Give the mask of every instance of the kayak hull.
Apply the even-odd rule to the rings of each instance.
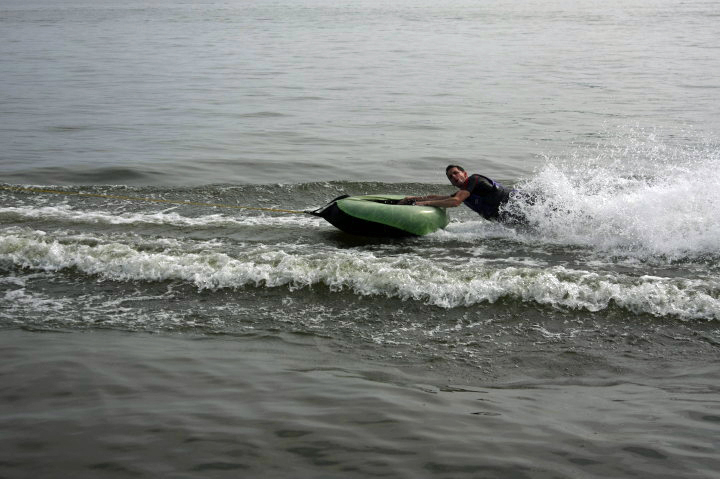
[[[383,237],[396,237],[419,236],[428,234],[443,228],[449,223],[449,218],[445,209],[427,206],[397,205],[404,196],[398,195],[367,195],[365,196],[342,196],[335,199],[323,207],[311,213],[323,218],[339,229],[347,233],[360,236]]]

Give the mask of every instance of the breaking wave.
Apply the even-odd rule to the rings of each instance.
[[[41,232],[16,227],[0,238],[0,261],[7,267],[28,269],[34,271],[75,271],[112,281],[176,281],[192,284],[202,290],[255,287],[286,287],[292,290],[322,286],[334,291],[348,291],[360,296],[379,296],[417,301],[443,308],[457,308],[506,299],[560,308],[597,312],[616,305],[633,313],[694,319],[720,319],[720,282],[711,278],[694,279],[630,275],[557,266],[546,267],[493,264],[479,258],[464,260],[463,265],[410,254],[388,255],[377,252],[324,246],[308,249],[306,245],[285,244],[271,245],[235,245],[231,249],[220,241],[147,240],[142,244],[115,238]]]

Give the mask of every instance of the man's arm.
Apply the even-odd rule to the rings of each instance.
[[[463,201],[470,196],[470,192],[466,190],[459,190],[454,195],[448,196],[434,196],[433,198],[425,197],[430,199],[416,200],[416,205],[423,206],[431,206],[447,208],[452,207],[456,207],[463,203]]]
[[[441,195],[428,195],[426,196],[409,196],[402,199],[398,204],[402,205],[409,204],[415,204],[419,201],[426,201],[433,200],[446,199],[451,196]]]

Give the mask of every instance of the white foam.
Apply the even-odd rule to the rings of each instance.
[[[350,291],[357,295],[380,296],[418,301],[444,308],[466,307],[503,298],[570,309],[600,311],[614,304],[633,312],[662,316],[671,315],[686,319],[720,319],[720,283],[715,279],[668,278],[649,276],[636,277],[613,272],[598,272],[559,266],[543,268],[489,263],[480,258],[466,258],[461,262],[442,262],[409,254],[395,255],[380,255],[367,251],[319,246],[311,250],[301,245],[258,245],[238,247],[230,255],[220,245],[206,244],[204,248],[186,247],[150,251],[126,244],[100,239],[94,244],[77,243],[40,232],[16,230],[0,237],[0,260],[10,260],[16,266],[35,270],[54,271],[75,268],[83,273],[115,281],[177,281],[193,284],[200,289],[288,286],[291,290],[323,285],[335,291]]]
[[[246,216],[241,211],[231,215],[225,214],[216,214],[193,217],[184,216],[170,210],[166,210],[154,213],[115,213],[104,211],[85,211],[66,205],[39,207],[28,206],[18,207],[0,207],[0,218],[4,218],[14,221],[20,220],[24,221],[32,220],[58,221],[85,224],[134,225],[161,225],[203,227],[245,226],[286,226],[290,225],[303,226],[317,226],[322,222],[319,218],[303,215],[293,215],[263,214]]]
[[[34,312],[49,313],[66,311],[71,304],[71,300],[67,298],[50,298],[39,293],[34,293],[28,292],[25,287],[7,291],[0,299],[1,310],[0,317],[14,319],[20,311],[29,310]]]
[[[6,277],[0,277],[0,284],[9,284],[17,286],[22,286],[23,288],[26,284],[26,279],[17,277],[15,276],[8,276]]]
[[[537,196],[535,202],[517,201],[510,204],[508,209],[524,212],[544,241],[586,246],[607,254],[653,261],[670,261],[720,256],[720,147],[708,143],[700,147],[670,146],[662,143],[651,134],[644,140],[626,141],[624,147],[601,147],[579,150],[568,160],[552,159],[534,176],[518,187]]]

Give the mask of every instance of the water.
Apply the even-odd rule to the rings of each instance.
[[[542,162],[543,154],[566,152],[569,143],[595,143],[599,137],[614,136],[615,125],[668,129],[667,135],[681,135],[688,126],[710,134],[718,132],[717,81],[719,71],[716,36],[716,2],[588,2],[420,1],[343,3],[324,1],[145,2],[4,0],[1,50],[3,71],[2,140],[6,181],[38,183],[97,183],[199,185],[230,182],[260,183],[355,179],[369,181],[437,182],[440,166],[452,161],[474,161],[486,174],[504,178],[524,177]]]
[[[115,3],[5,1],[0,7],[2,188],[0,192],[0,404],[0,475],[10,477],[482,477],[714,477],[718,469],[720,302],[720,192],[715,25],[719,9],[715,2],[424,2],[249,2]],[[438,194],[453,191],[441,174],[450,161],[534,194],[534,202],[509,204],[530,219],[528,228],[514,229],[485,221],[463,207],[453,210],[449,228],[425,237],[399,240],[349,237],[315,216],[207,206],[214,204],[308,210],[344,193]],[[65,191],[66,195],[7,188],[18,185]],[[199,203],[193,205],[129,200],[120,197]]]

